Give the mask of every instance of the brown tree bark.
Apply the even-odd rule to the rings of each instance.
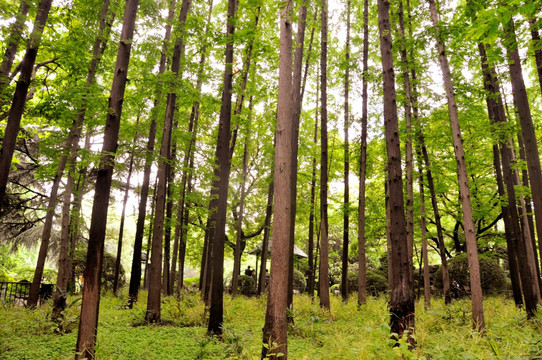
[[[21,119],[23,114],[34,67],[44,27],[47,21],[51,6],[52,0],[41,0],[39,3],[36,16],[34,22],[34,27],[32,31],[27,49],[22,61],[22,65],[9,112],[8,119],[0,152],[0,207],[3,207],[10,168],[20,126]]]
[[[315,261],[316,261],[314,241],[314,231],[316,227],[315,223],[316,193],[316,180],[317,160],[315,156],[312,159],[311,191],[309,221],[308,248],[308,266],[309,270],[308,279],[307,290],[312,300],[314,298],[315,282]],[[318,105],[320,92],[318,79],[316,83],[317,88],[316,93],[314,124],[314,136],[313,141],[316,147],[318,143],[318,122],[319,118],[318,109],[319,109]],[[320,75],[319,69],[317,71],[317,79]]]
[[[149,132],[145,158],[145,163],[143,173],[143,179],[140,191],[140,200],[136,225],[136,231],[134,239],[134,251],[132,260],[130,281],[129,288],[129,306],[132,307],[133,303],[137,301],[139,289],[141,281],[141,260],[143,236],[149,191],[150,178],[156,134],[158,110],[162,95],[161,84],[159,84],[151,113],[151,123],[149,127]],[[159,66],[158,77],[164,73],[166,66],[166,55],[171,32],[171,25],[174,15],[176,0],[170,0],[168,7],[168,16],[166,21],[165,32],[160,60]]]
[[[445,46],[440,34],[439,21],[437,10],[434,0],[428,0],[433,24],[436,32],[439,60],[444,82],[448,104],[449,115],[458,172],[458,179],[463,216],[463,222],[466,241],[469,268],[472,305],[473,327],[478,331],[483,332],[485,327],[483,308],[482,295],[476,238],[470,198],[470,193],[465,157],[458,118],[457,108],[450,70],[445,50]]]
[[[176,109],[176,84],[174,83],[167,96],[166,112],[157,174],[156,201],[155,215],[154,219],[151,255],[151,264],[149,268],[149,278],[150,282],[145,319],[147,323],[161,322],[161,287],[162,247],[164,227],[164,219],[166,203],[167,178],[168,162],[170,155],[171,135],[173,123],[174,113]],[[190,6],[192,0],[183,0],[181,6],[181,10],[179,14],[178,22],[182,29],[182,32],[176,40],[174,47],[171,69],[176,79],[180,79],[180,72],[184,34],[184,25],[186,21]]]
[[[132,41],[139,0],[128,0],[126,4],[113,81],[109,101],[109,109],[107,117],[102,151],[96,183],[89,236],[86,266],[84,274],[84,284],[79,327],[76,349],[76,358],[93,358],[97,331],[104,243],[112,175],[120,125],[124,93],[127,77]]]
[[[542,176],[537,140],[532,119],[529,102],[523,78],[521,61],[516,40],[514,20],[510,17],[503,22],[504,32],[506,37],[504,42],[506,47],[511,80],[513,97],[522,132],[523,138],[532,198],[534,206],[536,233],[539,234],[538,239],[539,248],[542,248],[542,210]],[[536,246],[533,248],[532,242],[526,241],[527,258],[533,270],[535,270],[534,259]],[[539,302],[541,297],[538,285],[540,282],[536,271],[532,274],[533,280],[533,287],[535,281],[538,283],[533,291],[536,295],[536,301]]]
[[[400,53],[402,69],[402,73],[405,96],[404,110],[405,114],[406,124],[405,157],[406,169],[406,212],[407,230],[408,252],[409,263],[411,268],[413,267],[414,229],[414,213],[413,204],[414,200],[413,185],[413,157],[412,134],[412,102],[411,91],[410,68],[410,60],[407,55],[407,41],[405,33],[405,28],[403,10],[403,1],[401,0],[398,6],[398,18],[400,33]]]
[[[235,297],[237,293],[239,274],[240,273],[241,253],[242,231],[243,233],[242,227],[244,216],[244,211],[246,192],[246,181],[248,173],[248,150],[250,134],[250,129],[247,129],[245,140],[243,155],[241,189],[239,207],[238,216],[236,226],[236,240],[234,252],[234,264],[232,284],[232,297]]]
[[[350,23],[351,1],[347,1],[347,5],[346,9],[347,13],[347,28],[345,56],[346,66],[344,78],[344,139],[344,193],[343,216],[343,235],[342,258],[341,281],[341,292],[342,300],[346,302],[348,298],[349,291],[348,286],[348,258],[349,236],[349,214],[350,200],[349,177],[350,168],[349,143],[348,133],[349,131],[349,92],[350,82],[349,78],[350,66]]]
[[[257,292],[259,296],[265,291],[266,287],[267,268],[268,250],[268,246],[270,234],[271,226],[271,220],[273,212],[274,179],[274,173],[272,170],[271,176],[271,180],[268,187],[268,195],[266,209],[266,215],[264,223],[264,234],[262,244],[262,252],[261,257],[260,272]]]
[[[514,175],[517,170],[512,169],[512,163],[514,156],[512,148],[510,146],[510,136],[497,136],[498,140],[493,149],[494,155],[494,164],[499,195],[503,199],[507,199],[507,204],[501,206],[505,225],[505,234],[507,242],[507,247],[509,270],[511,280],[514,299],[517,307],[523,304],[517,252],[518,248],[518,242],[524,242],[525,240],[519,228],[519,223],[517,209],[517,204],[514,185],[520,185],[515,183],[516,177]],[[503,100],[500,92],[495,68],[489,64],[486,53],[485,44],[479,43],[478,47],[481,60],[481,65],[483,77],[483,85],[487,93],[486,100],[489,118],[492,124],[505,124],[507,120],[504,108]],[[473,6],[472,2],[467,3],[469,7]]]
[[[424,299],[424,305],[426,309],[431,307],[430,275],[429,268],[428,249],[426,229],[425,208],[425,197],[424,193],[423,176],[422,161],[420,151],[418,148],[419,177],[420,210],[420,222],[422,242],[423,273]]]
[[[131,178],[133,169],[135,145],[132,149],[130,156],[128,172],[125,191],[123,201],[121,216],[120,221],[119,230],[115,268],[113,287],[113,292],[114,296],[118,296],[119,285],[120,287],[119,281],[121,265],[122,245],[123,241],[124,227],[125,222],[126,208],[129,194]],[[137,133],[134,140],[135,144],[137,137]]]
[[[412,269],[409,264],[408,253],[408,246],[403,194],[400,146],[398,134],[398,123],[395,88],[395,77],[393,67],[393,61],[391,31],[389,12],[389,2],[385,0],[378,0],[378,14],[383,77],[384,99],[384,112],[386,143],[388,157],[389,201],[388,209],[390,222],[388,228],[391,245],[391,255],[392,275],[391,281],[392,287],[391,298],[389,303],[391,332],[402,338],[405,331],[414,331],[414,294],[412,278]],[[409,342],[413,343],[414,339],[409,336]]]
[[[292,170],[291,174],[292,188],[291,197],[292,195],[291,206],[291,225],[289,256],[290,256],[288,278],[288,308],[292,310],[293,306],[294,258],[295,226],[297,207],[297,174],[298,164],[299,130],[300,118],[303,96],[301,90],[304,44],[307,12],[306,3],[302,1],[299,10],[297,30],[295,46],[292,85],[292,91],[294,111],[292,126]],[[288,322],[293,324],[294,320],[291,310],[288,314]]]
[[[222,95],[222,104],[220,112],[216,153],[215,179],[211,193],[212,198],[210,207],[214,213],[215,222],[212,226],[210,240],[212,248],[211,256],[212,278],[208,330],[209,334],[222,335],[223,311],[223,291],[224,249],[228,189],[231,164],[229,149],[231,134],[231,123],[232,103],[231,99],[233,71],[232,67],[234,51],[233,47],[235,26],[236,0],[228,0],[227,27],[227,38],[225,54],[225,60],[224,83]]]
[[[321,145],[320,178],[320,194],[321,222],[320,226],[321,232],[320,255],[319,280],[319,292],[320,306],[325,309],[330,309],[329,285],[329,250],[328,227],[328,218],[327,213],[328,205],[327,201],[328,183],[328,142],[327,119],[327,43],[328,39],[327,32],[327,18],[328,14],[327,4],[327,0],[323,0],[321,8],[321,86]]]
[[[268,358],[275,359],[279,358],[287,359],[287,311],[288,289],[288,277],[290,257],[289,253],[292,222],[291,212],[292,202],[292,168],[293,156],[292,141],[295,106],[293,102],[292,65],[292,25],[289,13],[292,5],[290,1],[282,1],[283,8],[281,12],[280,23],[279,93],[278,102],[274,172],[274,183],[277,189],[282,189],[275,193],[275,203],[273,227],[273,250],[271,254],[271,272],[269,284],[269,291],[263,335],[262,358]]]
[[[358,216],[358,286],[358,305],[366,304],[367,288],[366,275],[367,271],[366,266],[367,262],[366,255],[366,248],[365,229],[366,221],[365,217],[366,187],[366,169],[367,147],[368,100],[368,48],[369,42],[368,38],[369,34],[368,25],[369,0],[364,0],[363,4],[363,62],[362,85],[362,107],[361,130],[360,155]]]

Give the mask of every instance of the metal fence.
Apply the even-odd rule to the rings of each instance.
[[[6,302],[12,302],[19,305],[26,305],[30,291],[31,283],[29,282],[24,281],[20,282],[0,282],[0,300]],[[40,288],[39,297],[40,302],[47,299],[51,298],[54,288],[54,284],[41,284]]]

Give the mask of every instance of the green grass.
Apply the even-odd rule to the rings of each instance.
[[[542,359],[542,317],[527,321],[523,311],[515,307],[512,301],[503,297],[487,297],[484,306],[487,329],[484,337],[471,330],[470,301],[459,300],[446,308],[441,299],[434,299],[430,309],[425,310],[421,301],[416,304],[416,334],[417,346],[411,353],[404,343],[395,348],[389,337],[387,302],[385,298],[370,298],[367,304],[359,308],[354,297],[346,306],[337,298],[332,298],[331,312],[323,311],[305,295],[295,296],[293,315],[296,323],[289,328],[288,349],[290,359],[524,359]],[[143,325],[146,293],[141,293],[139,303],[132,309],[125,309],[126,297],[114,298],[110,295],[102,296],[96,352],[96,358],[102,359],[258,359],[261,351],[261,337],[266,304],[266,298],[224,297],[224,335],[222,339],[206,337],[204,307],[197,294],[183,294],[181,301],[171,298],[162,299],[162,325]],[[0,307],[0,359],[73,359],[76,339],[80,301],[74,297],[66,313],[62,333],[50,319],[50,303],[32,311],[6,304]]]

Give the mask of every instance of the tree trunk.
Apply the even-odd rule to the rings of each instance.
[[[114,296],[118,296],[119,285],[120,287],[119,281],[121,265],[122,245],[125,219],[126,207],[128,199],[130,187],[130,183],[133,169],[135,146],[132,149],[130,156],[128,173],[126,183],[126,185],[123,202],[120,222],[119,229],[118,243],[117,250],[115,266],[114,280],[113,287],[113,292]],[[137,133],[135,137],[137,139]]]
[[[445,46],[441,37],[439,27],[439,21],[436,6],[434,0],[428,0],[433,24],[436,32],[439,60],[444,82],[448,104],[449,115],[458,172],[458,179],[463,216],[463,223],[467,249],[470,277],[470,281],[472,304],[473,327],[478,331],[483,332],[485,327],[482,298],[482,294],[476,237],[470,199],[470,192],[464,151],[462,143],[461,132],[459,125],[457,109],[449,65],[445,51]]]
[[[514,183],[515,176],[512,175],[518,170],[512,169],[513,150],[509,147],[510,141],[510,136],[500,136],[496,133],[498,141],[494,148],[494,165],[496,173],[498,190],[500,197],[507,200],[508,204],[502,206],[503,219],[505,224],[505,234],[507,242],[507,246],[509,269],[515,303],[518,307],[523,304],[521,290],[521,285],[519,274],[517,251],[519,241],[525,241],[519,228],[519,223],[517,211],[517,206],[514,185],[520,185]],[[500,124],[504,125],[507,121],[502,98],[499,88],[495,68],[488,63],[485,46],[479,42],[478,47],[481,60],[481,65],[483,76],[483,84],[487,93],[486,100],[489,118],[493,126]],[[472,1],[466,4],[472,8]],[[502,171],[501,168],[501,158],[502,160]]]
[[[151,259],[151,264],[149,270],[149,276],[150,282],[145,320],[148,323],[160,322],[161,316],[161,279],[162,257],[162,246],[164,227],[164,215],[166,203],[167,177],[167,167],[170,154],[171,135],[174,115],[176,108],[176,83],[174,83],[167,97],[166,112],[159,161],[159,166],[157,174],[158,182],[156,188],[156,204],[154,222],[154,228],[152,240]],[[174,48],[171,69],[176,79],[179,79],[184,36],[183,32],[176,40]],[[178,21],[184,31],[184,27],[190,6],[192,0],[183,0],[180,11]]]
[[[385,0],[378,0],[378,14],[383,77],[384,99],[384,111],[386,142],[388,158],[387,164],[389,183],[389,216],[390,222],[388,226],[391,245],[391,258],[387,258],[392,265],[392,278],[390,282],[392,286],[391,298],[389,303],[391,332],[402,338],[404,331],[414,331],[414,294],[412,278],[412,269],[409,264],[407,234],[403,194],[400,146],[398,134],[398,124],[395,89],[395,79],[393,65],[391,30],[389,14],[389,3]],[[414,339],[409,337],[408,342],[413,343]]]
[[[342,262],[341,291],[342,301],[347,302],[349,290],[348,287],[348,264],[349,230],[349,209],[350,205],[349,192],[349,169],[350,165],[349,160],[349,140],[348,136],[349,126],[349,81],[350,59],[350,23],[351,1],[348,1],[346,10],[347,12],[347,28],[345,56],[346,66],[344,78],[345,85],[344,90],[344,135],[345,139],[344,148],[344,194],[343,217],[343,233]]]
[[[112,175],[114,164],[114,155],[117,149],[117,145],[123,101],[133,35],[139,0],[128,0],[126,4],[122,29],[118,50],[113,81],[109,101],[109,109],[107,117],[102,152],[98,171],[92,212],[86,266],[84,274],[84,285],[80,321],[76,348],[77,358],[93,358],[97,331],[104,244]]]
[[[512,17],[504,22],[504,30],[506,37],[506,42],[507,54],[509,65],[513,96],[522,132],[522,137],[524,142],[532,199],[534,206],[536,233],[542,235],[542,176],[537,140],[532,119],[529,102],[523,78],[521,62],[516,42],[515,27]],[[540,284],[534,263],[536,245],[533,249],[532,241],[525,240],[525,247],[527,258],[532,269],[532,282],[527,283],[532,285],[536,302],[540,302],[541,298],[539,284]],[[542,248],[542,237],[538,236],[539,247]],[[534,305],[526,303],[526,308],[529,309]],[[522,284],[525,292],[525,288],[528,284]],[[528,310],[528,316],[532,316],[532,313]]]
[[[271,255],[271,272],[269,286],[269,291],[263,336],[262,358],[278,359],[282,353],[282,358],[287,360],[287,317],[288,279],[290,256],[289,252],[292,221],[291,211],[292,207],[292,165],[294,152],[292,148],[293,126],[295,109],[292,79],[292,25],[289,13],[291,9],[291,1],[282,1],[284,7],[281,12],[280,25],[279,91],[278,104],[274,173],[274,181],[276,188],[282,190],[275,193],[275,206],[273,226],[273,247]]]
[[[291,179],[292,183],[291,188],[291,219],[289,255],[290,256],[288,278],[288,297],[287,306],[291,311],[293,307],[294,263],[295,226],[297,207],[297,181],[299,134],[300,116],[303,98],[301,92],[302,71],[303,63],[303,55],[307,10],[305,2],[302,2],[300,6],[299,11],[294,57],[292,85],[293,107],[294,111],[293,115],[292,130],[292,166]],[[293,323],[294,319],[290,310],[287,316],[289,323]]]
[[[274,173],[272,170],[272,179],[269,184],[268,189],[268,194],[266,210],[266,215],[264,225],[264,233],[262,245],[261,263],[259,280],[258,285],[258,295],[265,291],[266,287],[267,277],[267,260],[268,246],[270,234],[271,218],[272,218],[273,208],[274,183],[273,179]]]
[[[228,190],[231,164],[229,149],[231,134],[231,117],[232,109],[231,98],[233,71],[232,67],[234,51],[233,47],[235,26],[236,0],[228,0],[227,29],[227,38],[225,56],[224,84],[222,95],[222,104],[220,112],[216,154],[215,182],[213,181],[211,208],[216,220],[213,225],[210,240],[212,244],[212,259],[210,263],[212,267],[212,276],[211,299],[209,314],[208,334],[222,335],[223,311],[223,290],[224,248]]]
[[[71,269],[71,261],[74,257],[69,255],[70,241],[70,211],[71,197],[75,180],[75,167],[79,146],[79,142],[86,113],[86,102],[79,111],[77,118],[71,128],[70,133],[66,141],[65,146],[70,152],[69,156],[68,177],[64,191],[62,218],[61,222],[62,226],[57,280],[54,298],[53,318],[59,318],[66,305],[66,301]],[[106,0],[103,4],[102,8],[99,31],[93,46],[93,57],[89,66],[86,85],[87,89],[94,83],[97,66],[107,44],[112,23],[114,18],[114,13],[109,18],[107,17],[110,1]],[[67,161],[67,155],[63,155],[57,168],[57,175],[61,174]]]
[[[162,95],[161,84],[159,84],[156,93],[155,99],[151,113],[151,120],[145,157],[145,162],[143,174],[143,180],[140,191],[141,196],[138,211],[138,215],[134,240],[134,250],[131,269],[131,273],[129,289],[129,306],[132,307],[133,303],[137,301],[139,289],[141,281],[141,262],[142,246],[149,189],[151,167],[152,167],[157,125],[156,120]],[[159,70],[158,77],[164,73],[166,66],[166,57],[171,31],[171,24],[173,20],[176,0],[170,0],[168,7],[168,16],[166,22],[165,33],[159,66]]]
[[[244,209],[246,193],[246,181],[248,173],[247,165],[248,159],[248,149],[250,134],[250,126],[249,126],[246,133],[243,155],[242,177],[241,186],[241,192],[240,197],[239,210],[237,222],[236,236],[236,242],[234,252],[234,264],[232,284],[232,297],[234,297],[237,293],[239,273],[240,273],[241,254],[242,230],[243,219],[244,213]]]
[[[320,224],[321,233],[320,256],[319,281],[319,290],[320,306],[325,309],[330,310],[329,285],[329,254],[328,231],[327,202],[328,180],[328,142],[327,119],[327,23],[327,0],[323,0],[321,10],[321,106],[321,147],[320,190],[321,226]]]
[[[361,123],[360,158],[359,187],[358,216],[358,306],[366,303],[367,290],[366,275],[366,266],[367,262],[366,255],[366,249],[365,229],[366,221],[365,217],[366,191],[366,169],[367,147],[368,92],[368,48],[369,42],[368,38],[369,34],[368,25],[368,0],[364,0],[363,19],[363,53],[362,94],[362,114]]]
[[[419,177],[420,210],[420,222],[422,242],[423,271],[424,300],[424,305],[426,309],[431,308],[431,296],[429,264],[428,253],[427,237],[426,230],[425,207],[425,200],[423,180],[423,174],[421,153],[421,149],[418,149]]]
[[[21,119],[23,114],[34,66],[38,51],[44,27],[47,21],[49,12],[51,7],[52,0],[41,0],[38,7],[33,29],[29,40],[29,44],[23,59],[19,77],[13,97],[10,109],[0,152],[0,208],[4,206],[4,201],[10,168],[20,126]]]
[[[401,0],[398,7],[398,16],[401,40],[400,55],[403,75],[402,73],[405,94],[404,113],[405,111],[406,127],[405,156],[406,170],[406,189],[407,195],[406,200],[406,212],[407,232],[408,250],[409,266],[413,268],[414,229],[414,217],[413,204],[414,200],[413,187],[413,160],[412,137],[412,103],[410,77],[410,69],[409,60],[407,54],[407,41],[405,33],[405,29],[403,11],[403,1]]]

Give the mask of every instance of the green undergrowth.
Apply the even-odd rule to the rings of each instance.
[[[471,329],[470,301],[460,299],[445,307],[441,299],[433,299],[431,308],[424,310],[422,298],[416,305],[416,348],[411,351],[403,340],[397,348],[390,338],[389,316],[386,297],[370,298],[365,306],[358,307],[354,296],[348,304],[343,304],[339,298],[332,297],[330,312],[322,310],[307,295],[295,295],[294,307],[290,312],[295,322],[289,326],[288,351],[291,359],[542,359],[542,320],[540,316],[532,320],[527,320],[523,311],[515,307],[512,301],[501,296],[486,298],[484,302],[486,333],[482,336]],[[142,292],[138,303],[131,309],[126,309],[127,297],[115,298],[108,294],[101,298],[99,329],[97,337],[96,358],[101,359],[258,359],[261,352],[261,338],[267,298],[224,297],[224,335],[220,338],[206,336],[205,309],[197,293],[183,293],[180,300],[172,297],[162,299],[162,324],[144,325],[146,292]],[[76,340],[80,301],[76,296],[70,300],[64,319],[60,326],[50,319],[51,304],[45,304],[34,311],[8,304],[0,305],[0,359],[73,359]]]

